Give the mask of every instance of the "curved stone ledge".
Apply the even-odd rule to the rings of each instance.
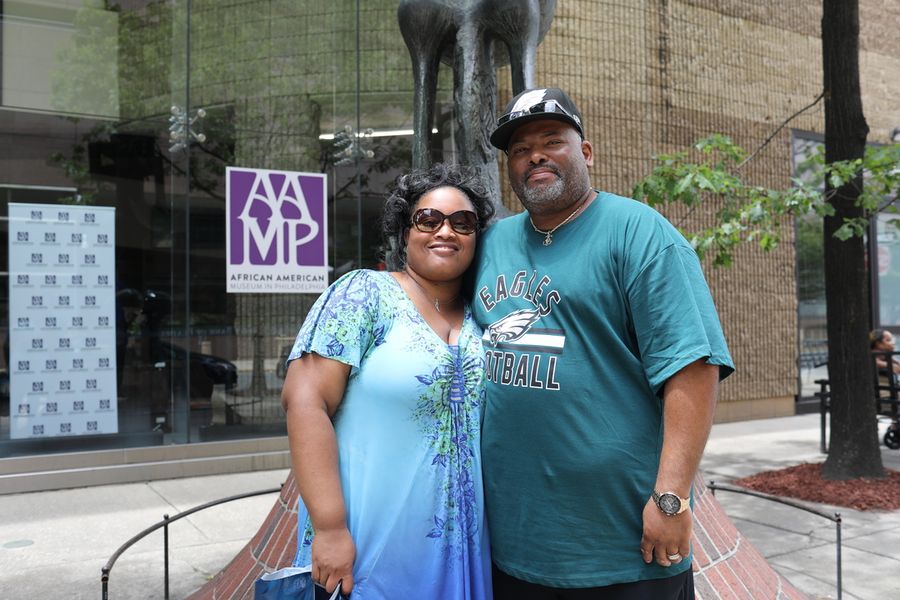
[[[807,598],[776,572],[736,528],[698,474],[694,487],[695,492],[694,533],[693,539],[696,600],[803,600]],[[253,598],[253,583],[263,573],[291,565],[296,549],[297,518],[296,505],[298,493],[293,477],[289,476],[278,499],[263,524],[253,538],[224,569],[205,585],[190,596],[190,600],[249,600]]]

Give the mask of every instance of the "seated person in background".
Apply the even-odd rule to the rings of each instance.
[[[869,334],[870,346],[873,352],[881,353],[895,351],[895,340],[893,335],[890,331],[883,329],[875,329]],[[888,356],[881,354],[876,354],[875,358],[876,366],[880,375],[886,375],[889,373],[900,374],[900,360],[894,356],[890,356],[891,368],[888,368]]]

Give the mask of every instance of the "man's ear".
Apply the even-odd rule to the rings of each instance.
[[[581,149],[586,163],[588,167],[593,166],[593,151],[592,144],[586,140],[582,140],[581,145]]]

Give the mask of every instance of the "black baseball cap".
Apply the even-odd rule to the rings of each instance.
[[[558,88],[540,88],[526,90],[518,94],[509,102],[503,115],[498,118],[497,126],[490,137],[490,142],[494,147],[506,151],[508,147],[510,138],[515,129],[530,121],[541,119],[550,119],[562,121],[571,124],[577,131],[583,140],[584,134],[581,115],[574,103],[565,92]]]

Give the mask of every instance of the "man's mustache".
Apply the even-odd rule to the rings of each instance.
[[[559,170],[555,165],[547,164],[542,164],[529,168],[524,175],[524,180],[528,179],[534,171],[541,170],[547,171],[548,170],[554,173],[557,177],[561,177],[561,174]]]

